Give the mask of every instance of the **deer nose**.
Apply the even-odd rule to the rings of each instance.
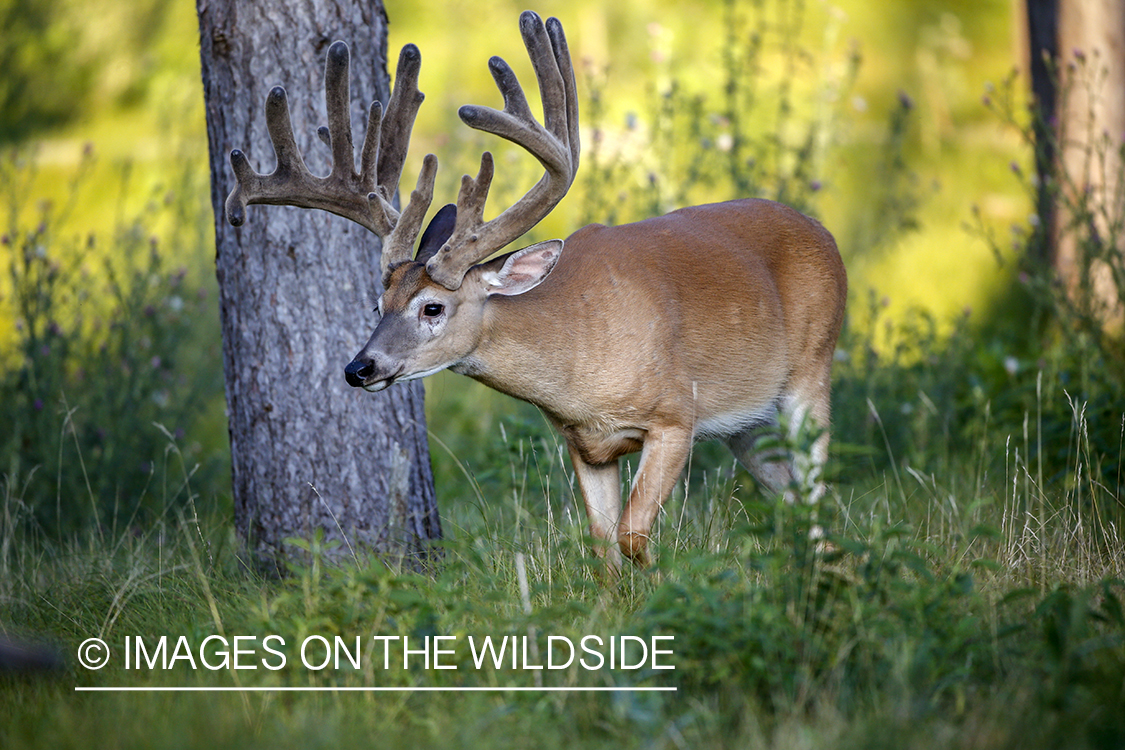
[[[373,360],[363,360],[357,357],[345,367],[345,377],[349,385],[356,387],[363,387],[367,378],[373,374],[374,370],[374,364]]]

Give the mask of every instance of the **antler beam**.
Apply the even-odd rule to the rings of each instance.
[[[461,118],[470,127],[497,135],[522,147],[538,159],[545,169],[543,177],[523,198],[487,223],[483,223],[483,212],[494,170],[492,155],[483,153],[479,174],[475,179],[467,175],[463,179],[457,202],[457,218],[452,237],[427,263],[427,271],[433,280],[451,290],[459,288],[465,274],[470,267],[519,237],[541,220],[566,194],[578,169],[580,146],[578,128],[577,95],[573,69],[562,25],[553,17],[544,24],[537,14],[526,10],[520,17],[521,33],[535,71],[543,104],[545,125],[538,124],[531,112],[521,86],[507,63],[497,56],[490,59],[489,68],[504,99],[503,111],[481,106],[467,105],[458,110]]]

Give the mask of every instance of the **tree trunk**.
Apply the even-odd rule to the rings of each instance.
[[[420,382],[403,384],[375,395],[346,386],[343,369],[366,340],[374,324],[370,310],[378,292],[379,239],[357,225],[327,212],[268,206],[250,206],[246,225],[235,229],[225,219],[223,205],[234,179],[226,155],[240,147],[259,171],[270,172],[275,164],[263,109],[269,87],[282,83],[289,91],[294,133],[313,174],[329,172],[330,152],[315,136],[316,127],[326,123],[322,76],[327,50],[332,41],[343,38],[352,48],[351,86],[353,122],[365,123],[371,99],[388,100],[386,15],[380,0],[197,0],[214,212],[236,527],[258,562],[270,566],[294,550],[284,548],[288,537],[310,538],[317,528],[339,543],[333,554],[347,556],[365,551],[423,561],[441,532],[434,494]]]
[[[1026,0],[1027,47],[1034,116],[1031,123],[1035,144],[1035,167],[1038,180],[1036,184],[1036,214],[1040,220],[1033,230],[1029,250],[1035,262],[1045,268],[1054,264],[1055,208],[1051,184],[1056,168],[1055,140],[1052,128],[1056,120],[1057,87],[1053,67],[1057,59],[1058,41],[1058,0]]]
[[[1077,307],[1089,317],[1118,328],[1122,322],[1123,282],[1125,242],[1119,227],[1124,209],[1119,205],[1122,174],[1121,148],[1125,133],[1125,0],[1061,0],[1059,11],[1060,67],[1071,79],[1061,92],[1059,134],[1061,169],[1066,179],[1062,213],[1059,217],[1055,259],[1055,267]]]

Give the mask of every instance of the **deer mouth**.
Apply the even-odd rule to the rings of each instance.
[[[382,373],[372,360],[362,360],[357,358],[345,368],[345,377],[349,385],[372,392],[376,392],[386,389],[396,381],[402,373],[404,368],[400,366],[392,372],[385,374],[385,369]]]
[[[399,380],[404,368],[400,366],[396,371],[388,375],[381,377],[370,375],[363,380],[361,387],[368,392],[378,392],[386,389]]]

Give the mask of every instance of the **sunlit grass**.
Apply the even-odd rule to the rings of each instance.
[[[599,581],[580,515],[564,511],[573,499],[529,489],[566,483],[566,469],[555,462],[549,442],[533,434],[515,438],[498,487],[443,508],[448,536],[441,564],[424,576],[362,558],[339,567],[297,566],[287,582],[254,577],[226,520],[182,512],[142,530],[93,531],[55,542],[23,536],[18,486],[5,489],[0,540],[0,624],[9,635],[51,634],[69,660],[82,639],[98,635],[119,650],[126,636],[185,638],[195,645],[208,635],[279,635],[292,645],[310,636],[451,636],[461,644],[456,671],[385,669],[381,650],[367,643],[361,668],[314,670],[300,665],[293,650],[283,670],[123,669],[122,656],[97,673],[72,664],[53,680],[0,678],[5,747],[78,746],[89,736],[111,736],[124,746],[267,746],[284,736],[317,748],[371,734],[422,746],[598,746],[641,747],[660,737],[708,745],[755,742],[783,748],[835,742],[867,747],[959,747],[995,736],[1023,747],[1102,747],[1125,730],[1109,707],[1120,698],[1124,622],[1113,607],[1125,591],[1096,582],[1125,574],[1122,542],[1115,524],[1091,525],[1077,497],[1035,487],[1034,471],[997,442],[980,443],[979,450],[1011,454],[1005,475],[978,474],[971,453],[960,472],[936,476],[906,468],[879,480],[837,482],[820,512],[835,551],[809,554],[805,508],[776,504],[727,467],[708,468],[714,478],[677,492],[658,522],[655,569],[628,569],[619,583]],[[474,667],[464,645],[467,637],[530,635],[545,649],[545,636],[674,634],[675,671],[664,673],[569,669],[551,672]],[[72,686],[529,686],[546,685],[669,685],[676,694],[553,695],[75,695]]]

